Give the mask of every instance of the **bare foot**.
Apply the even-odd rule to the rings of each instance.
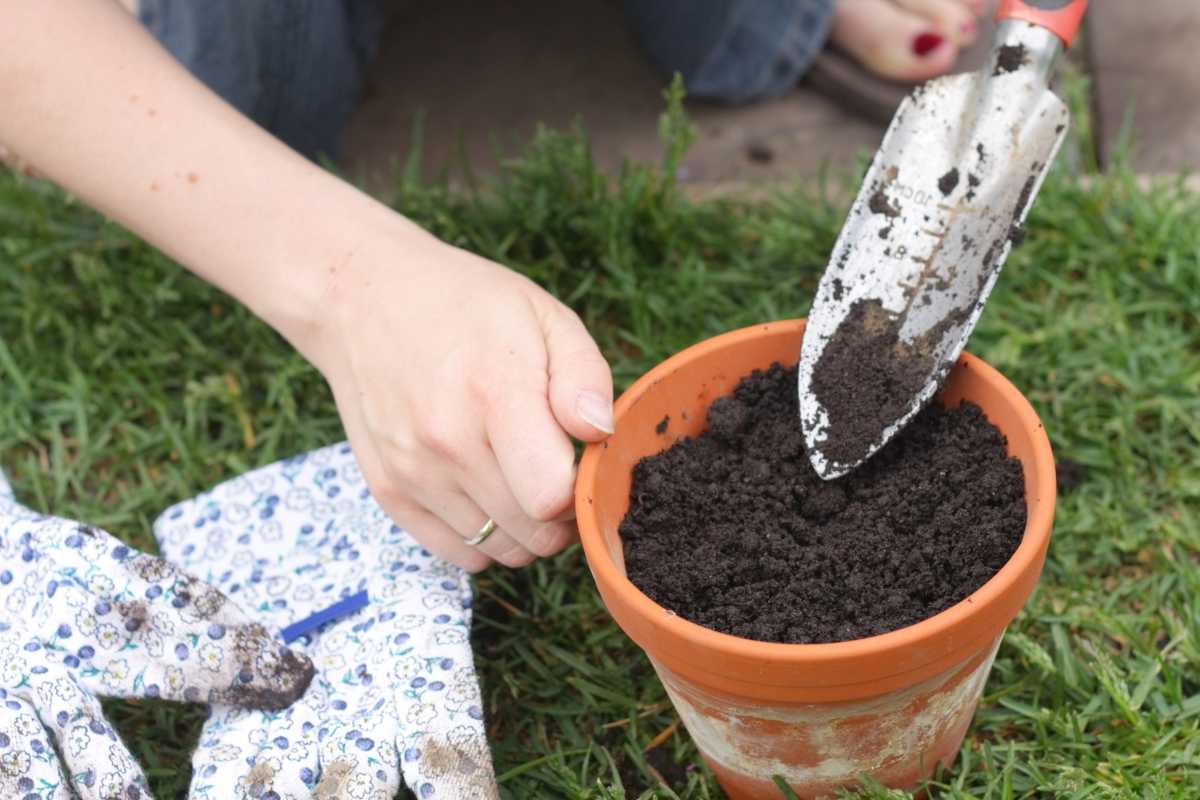
[[[904,82],[919,82],[944,74],[952,68],[960,49],[972,43],[977,35],[979,19],[988,6],[988,0],[836,0],[831,39],[867,68],[881,77]]]

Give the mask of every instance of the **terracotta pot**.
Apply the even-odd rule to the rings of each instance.
[[[687,729],[726,792],[733,798],[782,797],[773,777],[780,776],[802,797],[818,797],[855,784],[863,772],[894,788],[909,788],[953,761],[969,725],[1004,630],[1029,597],[1039,577],[1049,541],[1056,495],[1054,463],[1049,441],[1033,409],[1016,388],[980,359],[964,354],[952,372],[940,399],[949,406],[968,398],[1008,437],[1009,451],[1023,463],[1029,521],[1022,541],[1011,560],[979,590],[954,606],[917,624],[879,636],[835,644],[795,645],[756,642],[709,630],[674,615],[642,594],[627,578],[618,526],[627,511],[632,469],[641,458],[661,451],[683,435],[696,436],[704,427],[707,407],[753,369],[797,362],[804,321],[794,320],[761,325],[718,336],[679,353],[644,375],[615,403],[615,434],[584,453],[576,486],[577,519],[587,560],[604,602],[620,627],[647,653]],[[664,435],[655,431],[665,414],[672,421]]]

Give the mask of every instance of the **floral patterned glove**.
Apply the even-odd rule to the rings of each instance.
[[[19,620],[0,622],[0,761],[0,797],[39,800],[46,798],[100,798],[104,800],[149,797],[143,773],[104,718],[97,695],[83,686],[76,671],[62,663],[53,646],[29,631]]]
[[[314,671],[310,661],[280,644],[217,590],[155,556],[139,553],[102,531],[73,521],[41,515],[17,504],[0,475],[0,650],[0,794],[3,798],[95,797],[148,798],[142,773],[103,717],[97,697],[158,697],[175,701],[216,702],[272,709],[284,708],[306,690]]]
[[[335,445],[249,473],[168,511],[154,526],[163,551],[168,557],[212,582],[296,645],[316,663],[318,672],[305,696],[287,709],[273,714],[218,705],[206,723],[195,755],[191,797],[200,800],[307,798],[350,800],[393,800],[401,777],[418,798],[494,798],[498,796],[482,721],[481,703],[469,641],[471,588],[465,572],[433,557],[391,521],[370,496],[348,446]]]

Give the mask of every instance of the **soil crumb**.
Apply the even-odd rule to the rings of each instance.
[[[993,75],[998,75],[1015,72],[1027,63],[1027,48],[1022,44],[1004,45],[999,48],[996,65]]]
[[[968,191],[966,195],[967,202],[973,201],[976,194],[975,190],[980,184],[980,180],[974,173],[968,173],[967,179],[968,183]]]
[[[870,211],[875,214],[880,214],[892,218],[900,216],[900,209],[898,205],[890,203],[885,193],[882,189],[878,189],[873,193],[869,199],[868,206]]]
[[[957,186],[959,182],[959,172],[957,168],[953,168],[939,179],[938,184],[939,190],[944,197],[949,196]]]
[[[752,142],[747,146],[746,153],[748,159],[752,162],[758,164],[768,164],[774,161],[775,155],[774,151],[768,144],[761,142]]]
[[[947,327],[960,321],[958,316],[949,317],[911,343],[899,338],[903,317],[886,310],[877,299],[856,302],[834,336],[827,344],[813,371],[811,389],[828,414],[827,438],[820,445],[821,453],[834,464],[855,464],[863,458],[888,426],[899,418],[936,369],[934,351]]]
[[[667,431],[670,421],[670,415],[665,415],[655,427],[656,434],[662,435]]]
[[[1023,185],[1014,211],[1014,223],[1018,220],[1023,212],[1030,202],[1038,176],[1036,174],[1029,176]]]
[[[1057,491],[1062,494],[1072,491],[1084,483],[1087,478],[1087,467],[1080,463],[1071,459],[1061,459],[1056,464]]]
[[[694,770],[694,764],[680,764],[674,761],[666,748],[658,747],[644,754],[644,762],[651,773],[650,777],[645,776],[627,750],[621,746],[623,737],[617,729],[608,729],[593,736],[595,742],[606,749],[616,765],[619,778],[627,797],[639,797],[649,789],[658,788],[658,776],[666,786],[679,792],[686,788],[688,775]]]
[[[1006,454],[1004,438],[972,403],[949,410],[931,405],[868,463],[845,478],[827,483],[810,467],[797,417],[796,369],[776,365],[745,377],[729,396],[717,399],[710,408],[707,430],[639,463],[634,469],[630,509],[620,527],[629,579],[660,605],[698,624],[733,635],[767,642],[810,643],[844,641],[883,633],[918,622],[957,603],[986,582],[1011,557],[1023,535],[1026,519],[1021,465]]]

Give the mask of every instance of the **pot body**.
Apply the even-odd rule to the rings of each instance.
[[[887,786],[906,789],[952,765],[973,716],[1001,639],[997,637],[985,650],[942,673],[909,686],[872,697],[842,702],[766,705],[751,698],[721,696],[655,663],[656,671],[687,730],[730,799],[747,800],[781,796],[773,777],[781,776],[800,798],[832,796],[838,788],[854,786],[865,773]]]
[[[642,459],[703,430],[708,403],[732,390],[741,377],[775,362],[794,365],[799,355],[804,321],[790,320],[735,331],[698,344],[665,361],[636,382],[615,404],[615,434],[584,452],[576,487],[576,514],[587,561],[605,604],[622,630],[646,651],[690,735],[731,798],[782,797],[773,779],[779,775],[801,797],[818,797],[855,784],[863,772],[893,788],[909,788],[954,760],[974,712],[1004,630],[1028,599],[1039,577],[1049,542],[1056,492],[1053,455],[1042,425],[1024,397],[994,369],[965,353],[953,370],[939,399],[948,406],[970,399],[1007,436],[1009,453],[1022,462],[1028,514],[1025,536],[1010,561],[990,580],[960,603],[918,624],[870,638],[832,644],[788,645],[750,641],[702,628],[655,604],[627,579],[618,527],[628,508],[633,467]]]

